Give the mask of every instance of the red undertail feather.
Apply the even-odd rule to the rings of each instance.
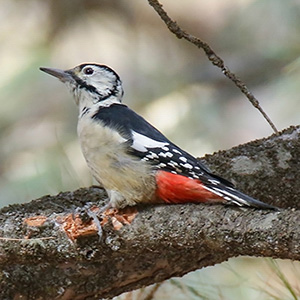
[[[188,177],[164,171],[158,171],[156,175],[156,179],[157,187],[156,194],[159,198],[168,203],[183,203],[192,202],[196,203],[203,202],[227,202],[223,198],[219,196],[204,188],[204,186],[200,180],[188,178]]]

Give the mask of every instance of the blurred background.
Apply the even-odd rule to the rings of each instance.
[[[25,0],[0,0],[0,69],[0,206],[25,202],[44,195],[91,185],[93,181],[82,157],[76,135],[77,109],[70,94],[60,82],[38,70],[41,65],[65,69],[73,67],[83,62],[96,62],[109,65],[121,76],[125,91],[124,102],[141,114],[180,146],[197,156],[227,148],[272,134],[272,130],[259,113],[224,75],[208,61],[203,52],[185,41],[176,39],[166,28],[158,16],[146,1],[104,0]],[[226,65],[242,79],[258,99],[277,127],[282,129],[299,123],[300,61],[300,0],[212,0],[208,1],[192,0],[180,1],[162,0],[164,7],[183,29],[207,42],[224,60]],[[188,275],[150,288],[121,296],[122,299],[204,299],[296,299],[300,296],[299,267],[297,263],[248,258],[231,260],[216,267],[204,269]]]

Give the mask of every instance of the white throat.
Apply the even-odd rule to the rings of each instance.
[[[90,92],[86,91],[79,91],[79,93],[74,95],[75,97],[75,102],[78,104],[79,108],[79,116],[82,116],[88,109],[89,113],[95,113],[102,107],[108,107],[112,105],[113,104],[119,104],[122,102],[121,101],[118,97],[114,96],[113,95],[106,99],[102,101],[98,98],[93,96]],[[77,101],[78,98],[78,103]]]

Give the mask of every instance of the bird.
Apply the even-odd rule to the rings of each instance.
[[[198,203],[214,203],[231,204],[244,207],[253,207],[261,209],[278,209],[273,206],[256,199],[236,189],[232,183],[210,171],[207,166],[172,142],[157,129],[122,102],[124,93],[120,77],[113,69],[105,65],[94,63],[83,63],[71,69],[65,70],[43,67],[39,69],[57,78],[66,85],[71,92],[79,109],[77,131],[82,151],[91,173],[98,183],[102,185],[108,194],[109,200],[107,207],[119,209],[140,204],[156,204],[160,203],[173,204]]]

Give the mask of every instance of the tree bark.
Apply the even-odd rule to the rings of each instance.
[[[87,203],[101,205],[108,199],[105,192],[99,188],[80,189],[74,192],[67,192],[54,196],[45,196],[26,204],[5,207],[0,212],[0,299],[98,299],[104,297],[112,297],[124,292],[167,279],[174,276],[181,276],[191,271],[207,266],[216,264],[240,255],[259,256],[296,260],[300,260],[300,212],[294,209],[299,207],[300,185],[300,152],[300,126],[288,128],[279,134],[207,156],[204,159],[209,167],[215,172],[236,183],[241,190],[261,200],[282,208],[279,212],[231,206],[201,204],[142,206],[137,208],[138,212],[131,224],[122,226],[119,218],[116,223],[122,227],[117,231],[112,225],[113,217],[104,225],[102,240],[98,237],[93,220],[86,218],[80,226],[76,222],[80,221],[75,212],[75,208],[82,207]]]

